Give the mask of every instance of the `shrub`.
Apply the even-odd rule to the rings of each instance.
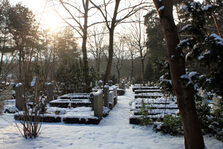
[[[154,125],[154,130],[159,131],[161,131],[163,133],[173,135],[181,135],[183,134],[183,130],[182,126],[181,119],[179,116],[165,115],[164,118],[163,122],[160,122],[162,123],[158,126],[159,125]]]
[[[153,124],[153,120],[152,119],[148,117],[148,110],[151,110],[147,107],[146,106],[146,105],[142,99],[142,104],[141,102],[142,106],[140,112],[140,113],[142,116],[140,118],[140,125],[144,125],[144,126],[148,125],[152,125]]]
[[[22,126],[21,128],[16,122],[16,127],[17,127],[20,133],[23,137],[27,139],[30,138],[37,138],[40,133],[42,124],[41,121],[41,114],[44,114],[41,112],[44,112],[45,108],[44,102],[42,98],[42,96],[40,96],[39,85],[38,79],[35,80],[37,80],[35,84],[33,94],[34,94],[33,98],[33,104],[29,107],[27,102],[28,100],[29,102],[28,97],[26,92],[23,96],[26,100],[25,100],[26,102],[23,109],[24,110],[22,113],[22,119],[20,122]],[[25,88],[24,91],[25,93]]]
[[[208,133],[212,132],[211,131],[209,127],[210,123],[211,123],[211,119],[208,118],[211,116],[210,110],[210,106],[209,108],[208,103],[205,103],[201,101],[197,101],[196,104],[197,113],[199,121],[200,121],[201,129],[203,134]]]

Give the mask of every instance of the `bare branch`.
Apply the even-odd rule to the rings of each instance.
[[[67,8],[62,0],[59,0],[59,1],[62,5],[63,7],[69,14],[73,19],[80,27],[82,31],[84,30],[82,25],[81,24],[73,15],[68,8]]]
[[[90,0],[91,4],[96,8],[99,10],[103,17],[105,21],[107,28],[110,28],[109,23],[107,22],[109,22],[107,17],[102,10],[100,5],[96,5],[92,0]]]
[[[80,10],[81,9],[72,4],[67,2],[63,2],[64,4],[70,6],[76,10],[81,14],[84,15],[84,13]]]

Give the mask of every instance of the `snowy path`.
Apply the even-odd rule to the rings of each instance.
[[[22,138],[19,134],[18,130],[13,125],[14,121],[12,117],[6,118],[7,115],[0,116],[0,149],[61,149],[59,148],[68,149],[75,149],[73,148],[82,149],[177,149],[184,148],[183,141],[183,137],[174,137],[167,135],[163,135],[159,133],[154,133],[151,127],[143,127],[129,124],[129,102],[133,97],[132,91],[128,90],[125,96],[120,96],[117,104],[107,117],[102,120],[99,125],[86,125],[74,124],[70,125],[61,123],[57,124],[44,123],[42,127],[42,132],[40,136],[36,139],[32,140],[26,140]],[[208,149],[223,149],[223,143],[212,138],[205,137],[205,142]],[[7,118],[9,122],[3,122]]]

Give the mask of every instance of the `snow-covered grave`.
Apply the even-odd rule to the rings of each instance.
[[[160,90],[159,87],[155,86],[142,86],[138,84],[133,87],[133,91],[134,91],[136,95],[135,94],[135,98],[159,98],[163,97],[163,95]]]
[[[109,101],[109,108],[112,109],[117,103],[118,94],[117,91],[117,86],[113,85],[114,86],[110,86],[109,89],[109,97],[108,95]]]
[[[108,86],[106,87],[105,87],[103,92],[101,89],[94,90],[94,92],[88,93],[72,93],[63,95],[58,97],[57,99],[50,101],[46,108],[47,109],[44,113],[39,115],[42,122],[58,122],[71,123],[98,124],[102,118],[103,117],[107,116],[110,111],[117,103],[117,86]],[[22,85],[18,85],[17,88],[21,90],[17,90],[17,98],[16,103],[16,107],[19,106],[19,112],[15,113],[14,118],[17,120],[21,120],[24,118],[24,114],[22,110],[25,103],[25,102],[22,97],[23,93],[20,88],[22,88]],[[30,109],[30,114],[34,120],[34,114],[31,114],[31,110]],[[28,102],[28,105],[33,105]],[[9,106],[7,109],[9,109],[8,111],[10,111]],[[48,99],[47,102],[48,104]]]
[[[144,118],[145,116],[153,120],[162,119],[164,119],[163,118],[165,114],[172,115],[176,115],[178,112],[178,108],[175,99],[165,98],[164,99],[163,95],[159,89],[155,86],[151,86],[149,87],[141,87],[141,90],[138,88],[133,91],[137,92],[137,93],[134,100],[130,102],[130,109],[131,115],[130,113],[130,118],[129,122],[132,124],[140,124],[143,116]]]
[[[60,122],[69,123],[90,124],[99,124],[99,123],[103,116],[107,116],[109,111],[108,107],[104,107],[103,104],[103,91],[101,90],[96,91],[98,92],[92,92],[91,94],[83,93],[76,93],[66,94],[62,96],[58,97],[59,98],[50,102],[46,109],[48,109],[42,114],[40,114],[41,121],[46,122]],[[17,120],[22,120],[24,116],[24,111],[19,111],[21,112],[15,113],[14,118]],[[34,118],[34,114],[29,113],[31,114],[33,119]]]
[[[69,124],[59,123],[43,123],[41,133],[39,137],[35,139],[25,139],[20,135],[18,130],[15,126],[15,122],[20,126],[18,121],[14,121],[13,114],[3,113],[0,117],[0,149],[47,149],[51,148],[56,149],[70,149],[74,148],[87,149],[104,149],[108,148],[127,149],[180,149],[184,148],[184,136],[172,136],[154,132],[150,126],[142,126],[129,124],[129,112],[130,108],[129,103],[134,97],[134,93],[130,89],[126,89],[126,94],[123,96],[118,96],[118,103],[109,114],[107,117],[102,119],[98,125]],[[204,137],[205,145],[207,149],[223,149],[223,143],[213,137],[206,135]],[[15,105],[15,101],[11,100],[6,104],[11,106]]]
[[[108,109],[112,109],[117,103],[118,95],[118,87],[116,85],[108,86],[110,85],[106,85],[103,87],[103,91],[104,97],[103,95],[104,101],[104,106],[110,108]],[[95,92],[99,90],[98,88],[94,88],[93,91]]]
[[[123,81],[119,86],[119,89],[118,87],[117,92],[118,96],[121,96],[125,94],[126,89],[126,85]]]
[[[56,107],[67,108],[70,103],[71,105],[69,106],[73,107],[73,108],[82,106],[89,107],[91,106],[90,95],[90,93],[69,93],[71,94],[67,94],[60,96],[55,100],[50,101],[49,103],[51,107]]]
[[[133,91],[136,93],[134,94],[146,93],[150,93],[157,92],[158,93],[162,91],[159,89],[148,89],[146,90],[137,90]]]
[[[141,84],[135,84],[133,88],[132,89],[133,92],[135,92],[135,90],[156,90],[160,88],[157,86],[145,86]]]
[[[142,93],[135,95],[135,98],[162,98],[163,96],[163,94],[158,92],[152,92],[148,93]]]

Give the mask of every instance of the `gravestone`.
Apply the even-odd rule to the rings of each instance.
[[[113,85],[113,81],[111,80],[109,80],[108,83],[109,86],[112,86]]]
[[[93,95],[93,102],[94,116],[99,117],[97,118],[101,119],[103,115],[103,94],[102,90],[98,90],[96,93],[92,93]]]
[[[47,103],[53,100],[54,98],[54,84],[52,83],[46,83],[46,88],[47,100],[46,101]]]
[[[115,92],[111,91],[109,93],[109,107],[111,110],[114,106],[114,93]]]
[[[15,88],[16,95],[15,96],[16,102],[16,106],[18,109],[19,110],[23,110],[23,109],[25,106],[24,92],[24,88],[22,83],[18,83]]]
[[[117,87],[113,87],[113,91],[114,105],[118,104],[117,103],[117,100],[118,96],[117,91]]]
[[[105,107],[109,107],[109,86],[105,85],[104,88],[103,92],[104,96],[104,105]]]

